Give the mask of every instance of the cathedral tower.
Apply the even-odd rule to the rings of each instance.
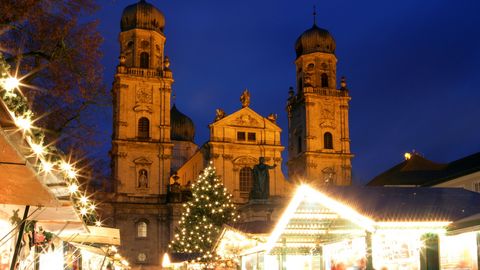
[[[114,194],[103,201],[109,201],[109,206],[102,209],[109,212],[108,224],[120,229],[122,243],[121,252],[134,267],[148,270],[159,269],[161,264],[161,255],[165,252],[169,242],[172,229],[172,206],[167,203],[167,186],[169,182],[173,145],[171,141],[170,114],[170,106],[171,86],[173,82],[168,59],[164,54],[165,37],[164,33],[165,19],[162,13],[152,5],[141,0],[137,3],[126,7],[123,12],[121,20],[121,31],[119,35],[120,51],[120,63],[117,68],[112,89],[113,101],[113,128],[111,158],[112,162],[112,176],[114,183]]]
[[[296,69],[296,92],[290,87],[287,107],[289,128],[288,174],[290,179],[322,184],[347,185],[351,184],[351,158],[348,119],[349,104],[350,97],[344,80],[342,77],[341,87],[337,89],[335,42],[332,36],[327,30],[320,28],[314,23],[313,27],[305,31],[296,41],[295,48],[297,57],[295,61]]]
[[[112,171],[115,184],[115,192],[133,195],[146,196],[157,196],[166,194],[166,186],[169,181],[172,151],[172,144],[170,138],[170,104],[171,86],[173,82],[172,73],[169,69],[169,60],[164,54],[165,36],[163,32],[165,24],[164,15],[152,5],[142,0],[125,8],[121,20],[121,32],[119,36],[120,48],[120,61],[113,84],[114,120],[112,150]]]

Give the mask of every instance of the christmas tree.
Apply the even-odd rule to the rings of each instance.
[[[190,201],[183,205],[183,210],[181,218],[175,231],[175,235],[174,239],[169,246],[173,252],[184,253],[195,253],[201,255],[199,259],[203,261],[207,261],[215,257],[211,250],[213,245],[217,239],[223,224],[231,222],[235,222],[238,217],[234,204],[232,200],[232,195],[228,193],[226,189],[217,175],[211,161],[210,165],[201,173],[196,181],[192,186],[192,197]]]

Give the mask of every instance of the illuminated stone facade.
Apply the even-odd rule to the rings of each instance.
[[[337,59],[334,53],[335,43],[332,36],[325,30],[315,26],[304,32],[297,41],[296,46],[297,58],[295,62],[296,66],[297,91],[290,89],[287,107],[289,125],[288,158],[288,174],[290,180],[320,184],[351,185],[351,160],[353,156],[350,151],[350,145],[348,117],[350,96],[347,89],[345,81],[342,77],[341,87],[337,89],[337,83],[336,69]]]
[[[101,207],[106,223],[120,229],[122,242],[121,252],[129,261],[134,269],[158,269],[181,213],[182,204],[188,196],[189,186],[206,166],[210,160],[236,203],[243,205],[241,214],[244,221],[270,221],[279,214],[281,202],[294,190],[293,184],[285,179],[281,169],[283,147],[280,140],[282,130],[276,123],[277,115],[261,116],[249,107],[250,95],[246,89],[241,97],[242,108],[228,115],[222,109],[217,109],[217,115],[210,125],[210,140],[199,148],[194,142],[194,122],[171,104],[172,73],[169,68],[170,63],[164,52],[166,38],[164,34],[165,19],[159,10],[144,0],[125,8],[121,19],[120,48],[120,59],[112,89],[114,114],[111,157],[114,188],[112,193],[98,194],[98,201],[104,202]],[[312,180],[327,175],[335,184],[344,185],[350,184],[350,155],[348,131],[348,91],[336,88],[336,59],[334,54],[316,52],[299,56],[296,62],[299,92],[289,98],[289,174],[293,180],[300,175]],[[269,171],[270,181],[269,189],[270,201],[248,205],[253,178],[252,170],[261,157],[265,157],[265,164],[277,166]],[[332,149],[324,149],[323,135],[326,131],[332,135]],[[320,87],[323,73],[327,73],[329,87]],[[295,148],[296,141],[301,141],[301,148]]]
[[[199,173],[206,165],[208,161],[212,160],[218,174],[223,181],[225,186],[233,196],[233,200],[237,203],[247,203],[252,184],[251,171],[254,165],[259,163],[259,157],[265,157],[266,163],[270,165],[279,165],[270,171],[270,196],[282,196],[289,195],[290,184],[286,181],[281,170],[282,159],[281,154],[284,148],[281,144],[280,139],[281,128],[276,125],[273,115],[269,119],[261,116],[247,106],[229,115],[218,119],[209,125],[210,131],[210,140],[188,161],[178,170],[177,175],[181,184],[185,185],[190,181],[195,180]]]

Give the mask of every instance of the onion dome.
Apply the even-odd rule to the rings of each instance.
[[[194,142],[195,129],[193,121],[187,116],[178,110],[174,104],[170,112],[171,136],[171,140],[184,141],[189,141]]]
[[[159,33],[163,33],[165,25],[165,18],[161,11],[159,10],[151,4],[146,2],[145,0],[140,0],[138,3],[127,6],[124,10],[122,15],[121,22],[121,31],[127,31],[133,29],[140,29],[153,30]]]
[[[312,53],[316,52],[320,52],[334,54],[336,46],[334,39],[330,33],[326,29],[319,28],[315,23],[312,28],[308,29],[299,36],[296,42],[295,47],[297,58],[303,55]]]

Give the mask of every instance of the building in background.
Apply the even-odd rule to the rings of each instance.
[[[327,30],[320,28],[314,23],[313,27],[305,31],[297,40],[295,46],[297,58],[295,62],[296,68],[297,90],[290,89],[287,106],[288,118],[288,178],[303,181],[315,181],[315,184],[346,185],[351,185],[351,160],[353,156],[350,150],[350,145],[348,117],[350,98],[345,79],[343,77],[340,85],[337,89],[337,78],[335,49],[336,45],[332,35]]]
[[[216,109],[216,116],[210,125],[210,140],[199,147],[194,143],[195,125],[191,118],[181,112],[171,101],[173,77],[169,61],[164,52],[166,39],[164,31],[165,18],[161,10],[142,0],[125,8],[121,17],[120,48],[120,62],[117,68],[113,85],[113,128],[111,158],[114,191],[110,193],[100,193],[96,196],[103,202],[101,209],[109,224],[121,230],[122,252],[134,267],[145,269],[158,269],[181,213],[182,204],[189,196],[189,187],[211,160],[218,175],[236,203],[240,204],[243,221],[251,225],[257,222],[272,222],[278,217],[293,189],[293,181],[301,180],[300,176],[315,179],[321,184],[349,185],[351,181],[351,158],[348,125],[348,103],[350,99],[344,80],[341,89],[336,89],[336,70],[335,43],[328,32],[315,26],[304,33],[297,41],[297,75],[299,82],[296,96],[291,90],[288,106],[289,110],[289,155],[288,168],[291,181],[287,181],[281,170],[283,147],[280,140],[281,128],[276,124],[277,114],[261,116],[250,107],[250,93],[246,89],[241,96],[241,109],[229,114],[221,109]],[[259,161],[264,156],[265,163],[271,166],[278,165],[270,170],[269,194],[271,198],[266,202],[249,204],[249,196],[253,183],[252,169]]]
[[[446,187],[458,187],[467,189],[476,192],[480,192],[480,153],[476,153],[448,163],[437,163],[429,160],[416,153],[411,154],[407,152],[405,161],[398,164],[375,177],[366,185],[371,186],[399,186],[416,187],[423,186]]]

